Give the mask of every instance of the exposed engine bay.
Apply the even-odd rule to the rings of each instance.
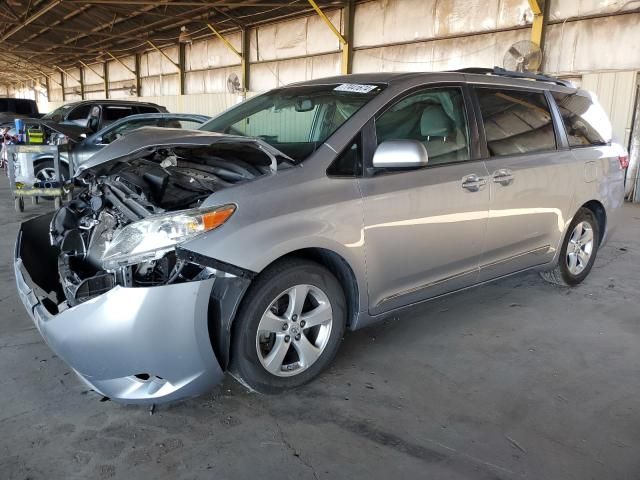
[[[113,161],[85,171],[77,178],[74,199],[55,214],[50,224],[50,243],[59,250],[58,272],[66,301],[72,306],[104,293],[117,285],[128,287],[148,287],[208,278],[212,273],[210,268],[190,262],[176,254],[176,245],[183,231],[197,233],[232,214],[235,206],[227,206],[202,214],[198,208],[212,194],[222,189],[251,181],[278,168],[275,158],[254,144],[221,143],[208,146],[166,147],[148,148],[131,158]],[[138,248],[141,244],[153,242],[155,237],[161,237],[157,248]]]

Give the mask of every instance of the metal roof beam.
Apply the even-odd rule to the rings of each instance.
[[[114,0],[64,0],[64,3],[94,4],[117,5],[152,5],[156,7],[173,6],[179,7],[183,6],[196,7],[208,6],[209,7],[248,7],[252,8],[273,7],[278,7],[291,6],[291,3],[283,2],[235,2],[223,1],[212,3],[193,1],[185,1],[181,0],[173,2],[167,1],[137,0],[128,0],[124,1]]]
[[[28,17],[23,21],[0,36],[0,42],[3,42],[39,18],[60,4],[62,0],[54,0],[39,11]]]
[[[238,51],[230,42],[209,23],[207,23],[207,27],[224,43],[227,48],[240,58],[242,59],[243,55],[243,54]]]
[[[151,47],[159,53],[171,63],[178,71],[179,72],[181,72],[181,68],[179,64],[176,63],[165,53],[152,42],[150,41],[146,41]]]

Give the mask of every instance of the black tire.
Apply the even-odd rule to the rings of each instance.
[[[269,267],[254,280],[241,304],[234,324],[231,348],[231,359],[230,370],[251,388],[262,393],[276,393],[301,386],[318,376],[331,362],[336,354],[344,334],[347,317],[346,301],[342,287],[334,275],[322,265],[302,259],[286,259]],[[271,373],[263,365],[258,355],[257,343],[258,326],[263,315],[276,299],[289,289],[297,285],[310,285],[319,289],[325,294],[331,306],[332,320],[331,328],[324,350],[311,365],[293,376],[282,377]],[[291,338],[292,350],[295,346]]]
[[[552,270],[540,272],[541,277],[550,283],[561,286],[574,286],[579,284],[587,277],[591,270],[595,261],[599,247],[600,235],[600,231],[599,224],[594,214],[591,210],[585,208],[581,208],[574,217],[566,233],[559,255],[557,265]],[[577,225],[583,222],[587,222],[591,227],[593,234],[593,248],[586,266],[579,274],[573,274],[569,269],[567,258],[567,252],[572,234]]]
[[[39,173],[46,169],[56,170],[55,168],[53,160],[44,160],[39,162],[34,165],[34,174],[36,179],[40,180]],[[64,163],[60,162],[59,164],[60,174],[63,177],[62,180],[66,180],[69,179],[70,175],[68,166]],[[40,198],[51,201],[55,198],[52,196],[45,196]]]

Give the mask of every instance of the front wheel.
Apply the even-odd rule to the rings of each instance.
[[[45,160],[34,165],[34,172],[36,179],[40,182],[54,182],[58,181],[62,183],[70,177],[68,165],[59,162],[59,174],[61,178],[56,179],[55,168],[53,160]],[[54,199],[54,196],[44,196],[43,199],[48,200]]]
[[[593,211],[581,207],[575,216],[569,227],[567,235],[562,245],[557,266],[552,270],[541,273],[542,278],[551,283],[564,286],[573,286],[582,282],[588,275],[595,261],[600,239],[599,225]]]
[[[344,293],[336,277],[322,265],[304,260],[293,259],[280,262],[268,268],[255,280],[242,303],[234,328],[231,357],[231,370],[253,389],[265,393],[275,393],[302,385],[316,377],[334,358],[344,333],[346,321],[346,303]]]

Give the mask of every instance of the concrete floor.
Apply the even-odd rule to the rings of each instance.
[[[640,479],[640,382],[640,206],[625,206],[623,228],[600,253],[593,272],[584,284],[574,289],[560,289],[544,283],[535,273],[525,274],[442,299],[416,309],[394,321],[348,335],[332,368],[317,381],[298,391],[276,397],[248,393],[230,378],[222,387],[200,398],[158,409],[152,417],[146,409],[99,401],[43,343],[15,295],[11,257],[19,221],[45,209],[28,205],[24,215],[13,213],[5,178],[0,179],[0,479],[134,478],[138,479],[368,479],[386,478],[479,479]]]

